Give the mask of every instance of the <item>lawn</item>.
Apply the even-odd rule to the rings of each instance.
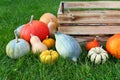
[[[120,80],[120,60],[114,58],[110,56],[110,57],[105,64],[100,65],[96,65],[92,64],[86,56],[87,56],[87,52],[84,47],[85,46],[81,45],[82,47],[83,52],[81,54],[77,62],[76,63],[66,59],[64,59],[61,57],[59,57],[59,60],[54,65],[50,65],[42,64],[39,60],[39,56],[31,54],[33,53],[31,52],[27,55],[15,60],[11,59],[10,58],[6,56],[6,52],[5,49],[7,44],[10,40],[14,39],[14,36],[13,31],[20,25],[27,23],[29,20],[31,15],[33,14],[36,17],[33,19],[39,19],[42,14],[48,12],[50,12],[57,16],[57,11],[59,6],[60,0],[1,0],[0,3],[0,80]],[[86,1],[88,0],[84,0]]]

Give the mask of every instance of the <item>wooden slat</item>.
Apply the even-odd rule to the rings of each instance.
[[[71,12],[75,18],[74,20],[70,19],[73,18],[66,12],[63,14],[62,15],[58,15],[58,19],[60,24],[65,23],[77,23],[75,24],[84,23],[112,23],[110,24],[115,23],[120,23],[120,11],[118,10],[108,10],[102,11],[104,10],[99,10],[97,11],[89,11],[91,12],[87,11],[71,11]]]
[[[89,17],[94,16],[92,17],[97,16],[104,16],[113,17],[117,18],[120,17],[120,10],[94,10],[90,11],[86,10],[88,11],[72,11],[70,12],[74,15],[72,16],[81,17]],[[58,18],[65,18],[70,17],[69,14],[70,13],[65,12],[64,14],[60,15],[58,15]]]
[[[79,42],[84,42],[93,40],[95,37],[96,36],[71,36],[73,37]],[[99,38],[97,38],[98,40],[102,42],[107,40],[110,36],[99,36]]]
[[[120,8],[120,1],[96,1],[84,2],[80,1],[82,2],[78,1],[74,2],[76,1],[72,2],[64,2],[64,7],[67,8]]]
[[[111,34],[120,33],[120,26],[61,26],[57,28],[59,29],[58,30],[63,33],[71,35],[105,35],[103,34],[107,35]]]

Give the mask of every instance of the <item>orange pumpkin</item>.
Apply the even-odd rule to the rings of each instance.
[[[51,13],[45,13],[40,17],[40,21],[41,21],[47,24],[48,25],[49,21],[50,23],[52,18],[52,20],[55,24],[54,25],[54,29],[57,29],[58,25],[58,20],[56,16],[55,16]]]
[[[97,39],[95,37],[94,40],[87,42],[85,46],[86,50],[90,50],[90,49],[95,47],[99,47],[100,45]]]
[[[120,33],[116,34],[112,36],[107,40],[106,45],[106,49],[110,54],[119,59],[120,59]]]
[[[48,38],[48,37],[41,42],[47,46],[47,48],[50,48],[54,46],[55,44],[55,40],[51,38]]]

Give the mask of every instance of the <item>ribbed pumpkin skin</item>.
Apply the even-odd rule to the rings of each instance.
[[[59,56],[57,52],[53,50],[47,50],[43,51],[40,55],[40,61],[44,63],[48,63],[46,64],[50,63],[48,64],[53,64],[57,61]]]
[[[55,44],[55,40],[51,38],[48,38],[44,40],[43,41],[42,43],[44,44],[49,48],[53,47]]]
[[[15,59],[20,57],[26,54],[30,51],[30,47],[29,43],[22,39],[18,39],[19,42],[17,44],[16,41],[15,39],[11,41],[7,44],[6,48],[6,52],[9,57]]]
[[[106,45],[106,49],[110,54],[119,59],[120,59],[120,33],[118,34],[116,34],[112,36],[107,40]]]
[[[22,38],[29,42],[30,42],[30,36],[31,38],[30,34],[33,34],[39,37],[41,41],[45,39],[47,35],[48,37],[49,35],[49,30],[46,24],[37,20],[33,20],[32,22],[32,26],[30,23],[28,23],[21,29],[20,36]]]
[[[74,61],[77,61],[77,59],[82,51],[80,46],[78,42],[73,38],[70,36],[63,34],[59,32],[58,31],[55,35],[56,40],[56,44],[55,45],[57,50],[59,54],[65,58],[68,58]]]

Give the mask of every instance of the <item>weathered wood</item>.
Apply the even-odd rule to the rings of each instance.
[[[96,36],[75,36],[69,35],[75,38],[78,42],[85,42],[93,40]],[[110,36],[99,36],[97,39],[102,42],[107,40]]]
[[[111,34],[120,33],[120,26],[59,26],[58,29],[59,31],[65,34],[74,35],[105,35],[103,34],[107,35]]]
[[[67,8],[120,8],[120,1],[96,1],[84,2],[80,1],[82,2],[78,1],[73,1],[75,2],[64,2],[64,7]]]
[[[92,1],[88,2],[78,1],[75,1],[71,2],[63,2],[64,4],[64,10],[63,7],[60,7],[58,11],[58,20],[59,24],[58,31],[63,32],[61,33],[67,34],[72,36],[79,42],[87,41],[92,39],[96,36],[100,36],[99,39],[101,41],[106,41],[110,35],[117,34],[115,33],[120,33],[120,1]],[[59,12],[61,9],[62,14],[59,14]],[[84,8],[86,9],[81,9]],[[96,9],[99,8],[98,10]]]
[[[103,11],[97,10],[99,11],[89,11],[91,12],[87,11],[71,11],[71,12],[75,18],[73,21],[70,15],[69,17],[69,14],[67,12],[62,15],[58,15],[59,21],[60,24],[65,23],[77,23],[75,24],[84,23],[111,23],[109,24],[116,23],[120,23],[120,10],[109,10]]]

